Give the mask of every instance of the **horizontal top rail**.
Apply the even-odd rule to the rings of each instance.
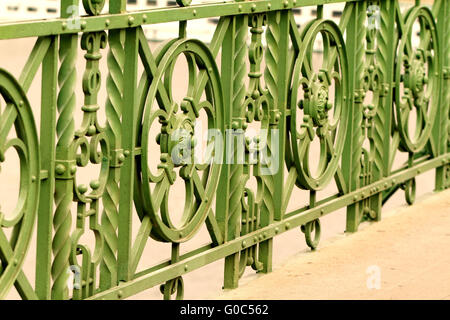
[[[200,19],[221,16],[226,16],[266,12],[288,9],[299,7],[336,3],[355,2],[348,0],[287,0],[283,1],[279,0],[265,0],[263,1],[229,2],[201,4],[184,7],[166,7],[115,14],[106,14],[95,16],[84,16],[67,18],[31,20],[14,22],[8,22],[0,23],[0,40],[41,36],[68,34],[72,34],[82,32],[95,32],[104,30],[119,29],[144,25]],[[76,23],[74,23],[74,19],[77,19]]]

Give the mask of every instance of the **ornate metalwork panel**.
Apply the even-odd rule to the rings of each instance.
[[[19,174],[19,194],[12,212],[0,211],[0,298],[8,298],[14,286],[23,299],[122,299],[158,285],[164,299],[185,297],[183,275],[218,260],[224,259],[224,288],[235,288],[248,266],[257,272],[269,273],[272,268],[273,243],[279,234],[295,229],[304,233],[306,244],[313,250],[320,247],[321,217],[346,207],[346,232],[356,232],[361,221],[381,219],[382,206],[397,190],[403,190],[407,204],[414,203],[417,175],[435,169],[435,191],[450,187],[449,89],[450,72],[450,0],[435,0],[431,7],[416,1],[405,8],[396,0],[337,1],[255,0],[200,4],[177,0],[177,7],[127,11],[126,0],[61,0],[61,18],[55,19],[0,23],[0,40],[38,37],[19,77],[10,74],[7,61],[0,62],[0,170],[14,152]],[[146,26],[167,22],[178,23],[177,33],[157,46],[145,30]],[[159,264],[144,265],[157,242],[170,244],[171,255]],[[212,21],[209,41],[200,41],[191,30],[192,20]],[[35,284],[23,267],[36,233]],[[340,2],[343,9],[339,19],[326,17],[326,8]],[[298,7],[313,6],[315,14],[299,24]],[[29,89],[37,81],[41,89],[41,100],[30,99]],[[194,249],[188,245],[203,235],[209,242]],[[403,165],[394,165],[399,155],[406,159]],[[333,195],[321,196],[326,188],[335,190]],[[77,14],[81,7],[86,15]]]

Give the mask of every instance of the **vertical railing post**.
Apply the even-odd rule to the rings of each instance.
[[[284,196],[284,167],[286,143],[286,112],[288,101],[288,91],[290,84],[289,69],[290,65],[289,30],[292,11],[286,10],[279,13],[279,32],[278,39],[273,29],[277,23],[277,16],[273,14],[269,21],[269,26],[267,29],[267,43],[268,47],[267,56],[267,67],[265,71],[265,77],[268,82],[268,89],[273,101],[273,108],[270,112],[270,127],[268,143],[272,144],[273,130],[277,130],[277,146],[270,146],[273,153],[270,155],[272,159],[277,159],[276,171],[273,174],[273,220],[281,221],[284,213],[282,207]]]
[[[278,154],[278,167],[277,172],[271,172],[271,175],[266,175],[262,176],[263,184],[263,196],[260,215],[260,226],[263,227],[270,225],[275,220],[281,220],[282,212],[281,213],[283,195],[282,191],[282,187],[284,183],[283,166],[284,162],[285,132],[279,133],[275,146],[272,143],[273,130],[285,131],[285,118],[280,116],[286,109],[287,100],[289,51],[289,21],[290,13],[288,9],[283,11],[273,12],[268,15],[268,25],[266,31],[266,39],[267,43],[266,56],[266,69],[264,75],[269,95],[269,112],[270,122],[267,145],[268,153],[273,157],[274,154]],[[263,263],[263,268],[260,272],[267,273],[272,271],[272,264],[273,237],[260,243],[259,250],[259,261]]]
[[[359,183],[361,171],[361,162],[363,135],[361,130],[364,92],[362,85],[362,81],[364,69],[365,37],[364,26],[366,15],[366,4],[363,0],[362,2],[354,2],[350,19],[348,23],[346,35],[346,45],[348,56],[348,67],[349,82],[351,97],[346,98],[350,100],[346,105],[350,107],[350,120],[347,129],[346,141],[342,158],[342,164],[343,172],[347,185],[348,191],[353,191],[360,187]],[[347,207],[346,232],[353,232],[357,231],[361,216],[360,203],[357,202]]]
[[[58,76],[59,91],[57,105],[59,114],[56,126],[56,131],[58,138],[56,147],[55,170],[58,174],[55,177],[55,193],[54,197],[55,205],[55,212],[53,218],[53,225],[54,233],[52,245],[53,253],[52,275],[53,283],[51,293],[51,299],[68,299],[68,289],[67,285],[69,265],[69,258],[71,247],[70,234],[72,219],[71,212],[71,208],[73,197],[73,181],[72,176],[76,167],[71,148],[74,137],[74,123],[73,116],[76,105],[75,93],[76,71],[76,62],[78,42],[78,34],[60,36],[59,53],[60,66]],[[67,18],[78,15],[78,0],[61,0],[61,18]]]
[[[120,174],[120,190],[119,207],[118,230],[118,251],[117,255],[118,281],[127,281],[131,279],[130,265],[131,265],[131,239],[132,221],[135,168],[135,142],[136,138],[137,90],[138,44],[139,46],[137,28],[130,28],[126,30],[125,46],[124,83],[122,122],[121,130],[122,141],[122,145],[124,152],[124,159]]]
[[[226,242],[240,236],[241,202],[243,191],[243,164],[237,162],[240,137],[243,139],[243,118],[245,93],[246,59],[247,46],[246,42],[248,17],[244,15],[231,17],[230,25],[225,36],[222,47],[221,73],[224,96],[224,104],[225,140],[224,161],[217,193],[228,195],[224,197],[217,197],[216,203],[217,217],[219,224],[223,229]],[[224,277],[224,289],[237,288],[239,277],[239,265],[240,253],[235,253],[225,258]]]
[[[379,18],[380,24],[377,37],[377,43],[376,60],[379,67],[379,72],[382,76],[380,87],[380,101],[377,107],[374,119],[374,129],[373,133],[374,147],[373,180],[376,181],[388,176],[390,173],[391,132],[393,117],[393,98],[394,64],[397,47],[396,16],[396,0],[380,1],[380,13]],[[377,213],[376,220],[381,220],[381,208]]]
[[[40,153],[41,171],[47,171],[47,178],[41,181],[37,228],[36,269],[35,288],[37,296],[43,300],[49,300],[51,296],[52,239],[52,235],[53,199],[55,187],[55,177],[54,173],[55,165],[54,161],[55,155],[55,138],[57,90],[58,56],[57,52],[58,44],[57,38],[54,37],[42,65],[41,113],[40,140]]]
[[[109,30],[109,51],[107,62],[109,73],[106,83],[107,93],[107,101],[105,106],[107,118],[107,133],[111,151],[110,158],[110,170],[106,187],[105,192],[102,198],[104,207],[101,220],[105,241],[105,245],[103,254],[103,258],[100,269],[100,289],[104,290],[117,284],[117,251],[118,241],[117,237],[118,217],[120,169],[123,162],[124,158],[121,140],[121,120],[123,105],[125,55],[124,40],[125,30]],[[126,0],[110,1],[109,12],[112,14],[116,14],[126,11]]]
[[[450,25],[449,21],[450,17],[450,2],[447,0],[435,0],[433,7],[433,12],[437,20],[437,27],[439,43],[439,51],[441,75],[441,87],[439,99],[439,107],[437,112],[436,119],[433,129],[433,138],[437,147],[437,155],[445,154],[448,150],[448,135],[450,96],[450,92],[448,88],[450,85]],[[435,190],[439,191],[449,187],[449,180],[450,168],[448,164],[436,168]],[[435,103],[434,98],[432,103]]]

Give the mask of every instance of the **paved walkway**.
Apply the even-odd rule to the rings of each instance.
[[[317,251],[299,254],[292,258],[269,274],[259,276],[255,279],[243,284],[237,289],[224,292],[218,299],[450,299],[450,189],[443,192],[429,195],[418,200],[414,206],[400,208],[385,214],[382,221],[361,226],[360,231],[354,234],[343,235],[321,244]]]

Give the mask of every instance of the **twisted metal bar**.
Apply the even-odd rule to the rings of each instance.
[[[104,233],[105,241],[101,270],[100,288],[105,289],[117,283],[117,247],[118,209],[120,190],[119,191],[120,169],[120,165],[123,160],[123,153],[121,149],[121,120],[124,82],[123,73],[125,61],[125,54],[122,31],[110,31],[109,38],[109,43],[110,49],[108,54],[107,61],[109,72],[106,83],[108,98],[106,104],[107,126],[107,133],[110,143],[112,152],[111,153],[112,164],[104,195],[102,197],[104,208],[101,219],[101,222]]]
[[[73,115],[75,110],[76,103],[75,94],[77,43],[77,36],[61,36],[59,54],[61,65],[58,75],[59,93],[57,103],[59,114],[56,128],[58,139],[56,153],[57,160],[65,161],[71,159],[71,146],[75,132]],[[74,182],[70,179],[58,179],[58,175],[55,185],[55,211],[53,219],[54,235],[52,245],[54,257],[51,270],[53,282],[51,295],[52,299],[66,299],[68,294],[67,285],[69,261],[69,257],[71,246],[70,240],[71,220],[72,188]],[[62,165],[56,169],[60,172],[73,169]]]

